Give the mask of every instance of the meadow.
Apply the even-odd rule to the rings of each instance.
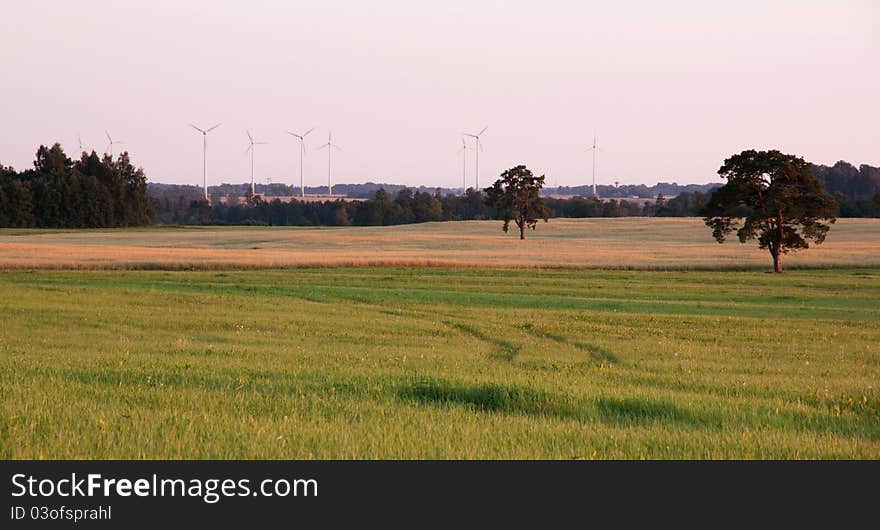
[[[536,267],[640,269],[766,269],[772,266],[770,255],[753,243],[743,245],[734,239],[720,246],[699,218],[610,218],[606,219],[554,219],[529,232],[525,241],[519,242],[515,233],[505,235],[497,221],[469,221],[381,227],[298,228],[294,227],[175,227],[117,230],[58,230],[0,229],[0,268],[113,269],[207,269],[370,265],[381,266]],[[783,266],[799,268],[868,266],[880,267],[880,219],[840,219],[833,227],[826,242],[805,252],[785,256]]]
[[[628,458],[880,458],[880,268],[803,269],[776,276],[759,271],[616,270],[388,266],[229,270],[53,270],[9,269],[0,273],[0,458]],[[128,240],[128,232],[73,232],[66,239],[117,238]],[[250,236],[271,238],[271,229]]]

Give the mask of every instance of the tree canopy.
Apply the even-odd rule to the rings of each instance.
[[[704,210],[704,221],[712,230],[713,237],[720,243],[724,242],[727,235],[735,231],[741,243],[756,239],[760,247],[769,251],[773,259],[775,272],[782,272],[781,255],[789,252],[809,248],[809,241],[821,244],[835,219],[836,205],[835,198],[825,192],[822,183],[813,176],[810,164],[799,157],[782,153],[776,150],[764,151],[746,150],[725,160],[718,172],[728,183],[713,192]]]
[[[81,228],[100,227],[139,226],[151,224],[153,220],[153,205],[147,193],[146,177],[142,169],[132,166],[127,152],[119,155],[115,160],[108,155],[100,157],[93,151],[89,153],[83,152],[79,160],[72,161],[57,142],[52,147],[40,146],[36,153],[33,169],[17,173],[12,168],[0,167],[0,226],[19,227]]]
[[[485,202],[496,209],[498,217],[503,220],[503,230],[507,233],[511,219],[519,229],[521,240],[525,239],[525,229],[530,228],[534,230],[539,219],[548,220],[548,210],[543,200],[540,196],[540,190],[544,185],[545,176],[535,177],[531,170],[522,164],[503,172],[500,177],[492,186],[485,189],[487,197]]]

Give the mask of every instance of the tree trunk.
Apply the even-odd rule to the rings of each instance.
[[[783,223],[782,212],[780,208],[777,213],[777,242],[774,257],[774,273],[782,273],[781,255]]]
[[[520,239],[523,240],[525,239],[525,228],[524,224],[522,225],[520,225]]]
[[[781,253],[778,247],[774,250],[772,247],[770,251],[773,257],[774,265],[774,273],[782,273],[783,271],[781,260]]]

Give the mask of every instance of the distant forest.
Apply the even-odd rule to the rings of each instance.
[[[257,185],[257,193],[244,204],[224,204],[218,198],[246,196],[249,184],[210,186],[211,202],[205,202],[201,188],[193,186],[148,183],[142,169],[132,166],[127,152],[115,158],[82,152],[79,160],[71,160],[56,143],[52,148],[40,146],[33,168],[19,172],[0,164],[0,227],[50,227],[55,228],[143,226],[153,224],[202,224],[334,226],[355,225],[389,225],[436,221],[494,219],[497,213],[484,203],[484,193],[471,189],[461,196],[460,189],[418,188],[376,183],[335,185],[333,191],[364,201],[284,202],[273,197],[297,195],[298,189],[281,184]],[[551,188],[542,191],[551,217],[699,216],[713,189],[719,184],[687,185],[660,183],[653,186],[598,186],[602,200],[592,198],[590,186]],[[839,217],[880,217],[880,168],[863,165],[857,168],[846,162],[839,162],[833,166],[813,166],[814,174],[837,199]],[[326,192],[324,188],[306,188],[309,193]],[[572,196],[554,199],[553,195]]]
[[[721,184],[696,184],[682,185],[662,182],[652,186],[641,185],[597,186],[597,191],[601,197],[612,198],[654,198],[658,195],[673,196],[688,192],[707,193]],[[414,192],[427,192],[433,194],[439,191],[441,195],[461,195],[461,188],[451,188],[419,186],[415,187],[395,184],[367,182],[362,184],[333,184],[334,194],[344,195],[351,198],[373,198],[376,192],[382,189],[393,196],[407,187]],[[301,194],[299,187],[280,183],[264,184],[256,183],[256,193],[266,198],[281,196],[293,196]],[[209,187],[209,195],[214,196],[238,197],[246,195],[250,188],[249,182],[240,184],[222,184]],[[592,186],[585,185],[574,187],[544,187],[541,195],[592,196]],[[171,188],[191,188],[195,199],[203,196],[202,187],[151,183],[151,193],[160,193],[160,190]],[[305,194],[327,194],[327,185],[322,186],[305,186]]]
[[[327,201],[323,202],[283,202],[272,197],[298,195],[298,188],[276,183],[268,185],[256,185],[257,194],[246,204],[230,205],[214,200],[210,205],[203,200],[203,191],[200,187],[162,184],[149,184],[149,192],[155,202],[157,222],[165,224],[248,224],[271,225],[387,225],[437,221],[493,219],[497,213],[483,203],[483,194],[470,189],[462,196],[459,188],[410,188],[400,185],[371,183],[334,185],[334,192],[356,198],[370,198],[360,202]],[[602,200],[592,198],[592,186],[545,188],[542,194],[552,217],[584,218],[589,217],[660,216],[672,217],[699,216],[711,193],[719,184],[681,185],[674,183],[660,183],[653,185],[597,186]],[[842,160],[833,166],[813,165],[814,174],[836,198],[839,217],[880,217],[880,168],[863,165],[857,168]],[[209,186],[212,198],[239,197],[248,194],[249,184]],[[327,187],[307,188],[306,193],[326,193]],[[572,198],[552,198],[555,194]],[[635,197],[651,201],[631,201]]]

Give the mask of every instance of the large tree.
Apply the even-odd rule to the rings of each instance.
[[[768,250],[773,258],[775,272],[782,272],[781,256],[786,253],[810,247],[808,241],[823,243],[830,226],[835,220],[836,203],[834,198],[825,192],[822,183],[813,176],[810,164],[799,157],[782,153],[776,150],[766,151],[748,150],[728,158],[717,172],[728,182],[712,194],[704,210],[705,222],[712,229],[714,238],[720,243],[724,242],[727,235],[735,231],[741,243],[756,239],[760,247]]]
[[[520,232],[520,240],[525,239],[525,231],[527,227],[534,230],[540,218],[547,222],[548,211],[539,193],[544,184],[545,176],[535,177],[531,171],[522,164],[503,172],[498,180],[492,186],[485,189],[487,195],[486,204],[495,208],[499,217],[504,221],[503,229],[506,233],[509,229],[510,220],[514,221]]]

